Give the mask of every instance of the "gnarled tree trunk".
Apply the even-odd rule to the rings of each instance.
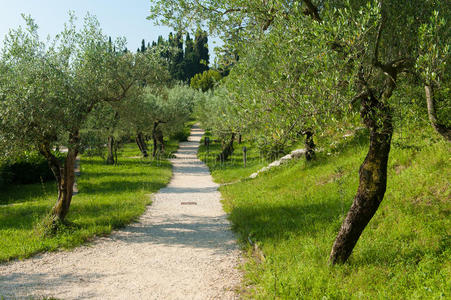
[[[79,139],[78,132],[70,135],[68,150],[64,163],[62,163],[55,157],[51,151],[51,148],[49,144],[43,144],[39,145],[39,151],[47,160],[57,182],[58,194],[57,202],[52,209],[53,225],[58,227],[58,223],[64,222],[65,217],[68,214],[73,194],[73,188],[75,180],[75,173],[74,171],[76,158],[78,154],[78,145]]]
[[[361,234],[369,222],[376,212],[385,194],[387,181],[387,167],[393,130],[392,117],[391,111],[387,104],[395,85],[394,81],[389,79],[385,90],[381,99],[377,99],[371,94],[366,99],[362,99],[362,106],[361,115],[364,122],[370,133],[370,143],[367,155],[359,170],[359,186],[351,207],[334,242],[329,259],[331,264],[344,263],[349,257]]]
[[[152,156],[155,157],[157,153],[157,149],[160,153],[163,152],[164,152],[164,137],[162,131],[157,129],[154,133],[153,136],[153,151]]]
[[[157,140],[155,131],[154,130],[153,137],[153,148],[152,157],[155,157],[157,152],[158,144],[158,140]]]
[[[147,145],[144,139],[142,132],[138,132],[135,139],[139,149],[143,155],[144,157],[148,157],[148,156],[147,149],[148,151]]]
[[[451,128],[449,128],[439,122],[436,115],[435,104],[434,92],[433,87],[429,85],[425,85],[425,92],[427,104],[428,114],[429,119],[432,125],[437,132],[444,137],[447,141],[451,142]]]
[[[165,148],[164,141],[164,136],[162,131],[160,130],[158,130],[157,133],[157,137],[159,144],[159,148],[160,152],[164,152]]]
[[[218,161],[223,161],[227,160],[229,156],[233,153],[234,149],[234,147],[235,133],[232,133],[230,141],[228,142],[222,152],[218,155],[217,160]]]
[[[69,149],[65,162],[61,171],[62,174],[60,182],[58,182],[58,200],[52,210],[52,214],[53,214],[55,218],[62,222],[65,218],[69,210],[73,194],[73,188],[75,180],[74,165],[75,167],[75,160],[78,153],[74,149]]]
[[[162,121],[157,121],[153,123],[155,124],[154,125],[152,133],[153,145],[153,151],[152,156],[155,157],[157,153],[157,149],[158,150],[161,152],[165,151],[164,150],[164,138],[162,130],[157,126],[161,123],[166,123]]]

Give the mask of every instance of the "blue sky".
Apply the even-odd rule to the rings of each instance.
[[[44,38],[48,35],[54,35],[62,30],[64,22],[68,20],[68,11],[72,9],[80,20],[89,12],[97,16],[104,32],[111,37],[126,36],[128,44],[128,49],[135,51],[141,44],[141,40],[144,38],[146,42],[156,40],[160,34],[166,38],[171,30],[170,28],[161,26],[155,26],[152,21],[147,20],[148,13],[150,4],[150,0],[71,0],[0,0],[0,47],[2,47],[4,37],[8,32],[9,28],[16,28],[24,23],[20,13],[30,14],[35,20],[39,27],[40,36]],[[213,50],[216,45],[210,37],[209,50],[210,48],[210,61],[213,62]]]

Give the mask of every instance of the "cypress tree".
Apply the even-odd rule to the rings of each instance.
[[[198,64],[197,68],[196,73],[202,73],[210,68],[208,66],[209,62],[208,41],[208,39],[207,32],[199,29],[196,33],[194,45],[194,50],[196,58]]]
[[[189,55],[194,52],[194,43],[192,39],[191,40],[190,35],[188,32],[186,36],[185,47],[185,56]]]
[[[196,74],[196,59],[194,51],[194,41],[193,41],[188,33],[186,37],[185,46],[185,52],[183,64],[184,74],[184,81],[187,82]]]
[[[146,50],[145,40],[143,38],[141,45],[141,51],[143,54]]]
[[[182,34],[183,33],[179,32],[175,35],[170,35],[170,40],[169,40],[171,48],[171,53],[170,72],[172,77],[177,80],[185,80],[184,69],[184,60],[183,45]]]

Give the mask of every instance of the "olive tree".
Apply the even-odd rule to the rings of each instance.
[[[27,24],[26,29],[20,28],[11,30],[5,39],[0,60],[0,136],[2,152],[7,155],[13,150],[35,148],[46,158],[57,180],[58,196],[51,213],[51,221],[54,227],[64,220],[68,212],[73,195],[74,169],[75,160],[80,150],[80,131],[90,112],[101,102],[118,102],[124,99],[136,83],[138,78],[142,78],[147,71],[139,67],[145,58],[126,53],[119,54],[113,51],[107,37],[103,34],[95,17],[87,15],[84,20],[83,28],[77,29],[74,24],[75,18],[72,14],[63,31],[55,37],[53,41],[45,43],[40,40],[37,31],[38,27],[30,17],[24,17]],[[64,162],[60,162],[52,152],[53,145],[64,143],[69,147]],[[124,40],[117,40],[114,45],[118,50],[124,47]]]

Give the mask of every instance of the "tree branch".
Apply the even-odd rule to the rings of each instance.
[[[374,66],[379,67],[382,65],[379,60],[379,48],[381,37],[382,30],[384,25],[384,18],[382,17],[379,24],[377,33],[376,38],[375,50],[374,51],[373,64]]]
[[[135,82],[136,80],[136,79],[132,81],[131,81],[129,85],[128,86],[124,86],[120,81],[119,84],[121,86],[122,90],[122,94],[116,97],[107,97],[102,99],[103,101],[108,102],[117,102],[121,100],[126,97],[127,92]]]

